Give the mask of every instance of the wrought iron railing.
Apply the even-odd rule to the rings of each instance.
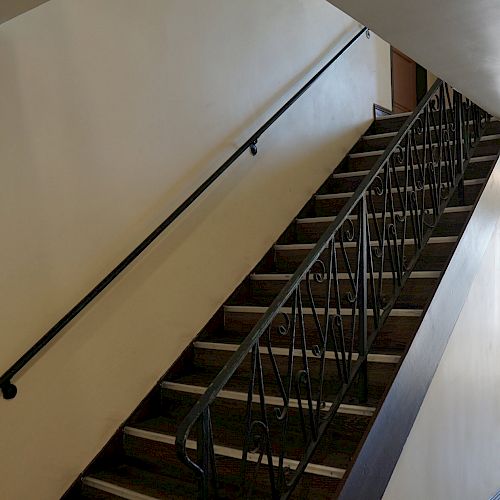
[[[181,424],[176,439],[177,455],[199,476],[199,498],[216,498],[218,481],[210,406],[246,358],[251,360],[248,381],[248,395],[244,419],[246,431],[242,437],[241,498],[250,498],[258,472],[261,481],[264,468],[269,499],[288,498],[305,470],[317,446],[349,390],[359,388],[359,402],[365,402],[367,397],[367,359],[371,346],[428,240],[450,197],[462,195],[460,187],[470,156],[484,129],[489,115],[442,81],[438,80],[431,89],[315,246]],[[291,429],[301,429],[302,455],[293,471],[286,460]],[[278,337],[288,339],[288,362],[277,362],[272,347]],[[197,459],[186,451],[187,438],[197,440]],[[270,388],[279,394],[279,406],[269,403],[265,392]],[[347,289],[339,281],[340,272],[348,275]],[[267,363],[266,377],[263,371],[263,356]],[[387,272],[393,279],[386,280]]]
[[[255,156],[258,152],[257,145],[260,138],[278,119],[290,109],[293,105],[364,33],[369,38],[370,34],[367,28],[363,27],[359,32],[348,41],[345,45],[276,112],[247,140],[205,181],[155,229],[89,292],[56,323],[29,349],[0,376],[0,389],[5,399],[14,399],[17,394],[17,386],[11,381],[22,370],[63,331],[66,326],[71,322],[91,303],[174,222],[209,188],[248,150]]]

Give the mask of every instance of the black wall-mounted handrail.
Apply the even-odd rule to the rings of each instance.
[[[257,144],[260,137],[299,99],[323,74],[331,65],[365,33],[369,37],[368,28],[364,27],[338,52],[268,120],[241,146],[205,181],[176,209],[105,277],[67,313],[42,337],[11,366],[0,378],[0,388],[5,399],[13,399],[17,393],[17,387],[12,383],[12,379],[42,350],[87,306],[148,247],[224,173],[243,153],[249,149],[253,155],[257,155]]]

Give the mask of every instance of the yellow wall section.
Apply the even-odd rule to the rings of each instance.
[[[147,0],[53,0],[0,26],[0,150],[2,178],[0,184],[0,262],[1,330],[0,371],[8,367],[166,216],[305,80],[306,76],[356,32],[359,25],[323,0]],[[51,500],[60,496],[244,277],[367,127],[372,115],[372,102],[390,107],[389,46],[373,35],[370,40],[362,38],[336,65],[259,143],[259,157],[245,156],[128,271],[89,308],[16,381],[20,392],[16,401],[0,401],[0,499]]]

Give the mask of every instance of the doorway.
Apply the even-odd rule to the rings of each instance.
[[[395,48],[391,46],[392,95],[393,113],[401,113],[413,111],[422,97],[427,93],[427,71],[409,57]]]

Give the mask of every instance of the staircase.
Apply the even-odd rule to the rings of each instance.
[[[251,273],[237,289],[69,491],[64,498],[184,499],[189,498],[278,498],[329,499],[338,497],[402,360],[418,328],[422,318],[500,151],[500,124],[439,81],[413,114],[391,115],[378,118]]]

